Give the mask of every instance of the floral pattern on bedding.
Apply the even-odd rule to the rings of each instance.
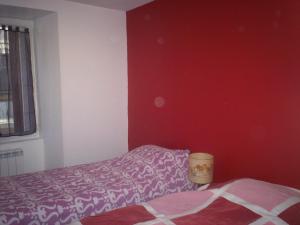
[[[9,177],[4,177],[0,178],[0,224],[30,224],[34,225],[43,224],[68,224],[86,216],[97,214],[136,203],[144,202],[171,193],[195,189],[196,188],[188,179],[188,157],[189,151],[185,150],[170,150],[156,146],[149,145],[140,147],[120,157],[94,163],[39,172]]]

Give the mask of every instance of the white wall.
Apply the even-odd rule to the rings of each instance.
[[[98,160],[115,156],[127,151],[127,63],[126,16],[124,12],[75,4],[72,8],[69,5],[59,12],[59,32],[61,59],[62,108],[63,116],[63,137],[65,165],[70,165],[78,163]]]
[[[38,77],[38,97],[40,117],[40,134],[44,141],[45,161],[45,168],[48,169],[60,167],[64,165],[64,157],[62,143],[62,120],[61,97],[60,66],[59,58],[57,16],[56,12],[51,14],[35,19],[35,37],[36,61]]]
[[[126,17],[125,12],[89,6],[71,2],[56,0],[0,0],[1,4],[52,11],[56,13],[57,18],[56,22],[53,14],[36,20],[36,25],[42,33],[39,37],[37,46],[46,45],[47,53],[40,49],[37,52],[37,63],[42,62],[38,67],[38,91],[45,94],[39,94],[42,134],[45,144],[46,168],[51,168],[61,165],[70,165],[107,159],[128,151],[127,112],[127,74]],[[48,93],[54,93],[54,103],[50,104],[51,98]],[[55,22],[58,28],[57,37],[55,40]],[[52,62],[51,58],[55,61],[58,56],[60,61]],[[51,118],[56,123],[51,126]],[[48,102],[44,107],[42,101]],[[47,32],[48,26],[51,31]]]

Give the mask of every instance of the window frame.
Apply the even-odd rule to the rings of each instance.
[[[36,62],[36,57],[34,33],[34,21],[30,20],[25,20],[9,18],[0,18],[0,24],[10,25],[14,26],[25,27],[29,29],[30,40],[31,54],[32,75],[33,83],[33,90],[34,104],[35,110],[36,128],[36,132],[32,134],[22,136],[0,137],[0,143],[9,143],[25,141],[30,140],[37,139],[41,138],[40,137],[39,114],[37,84]]]

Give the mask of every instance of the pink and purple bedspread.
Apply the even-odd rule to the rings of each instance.
[[[152,200],[148,202],[115,210],[95,216],[82,219],[81,222],[74,223],[74,225],[171,225],[266,225],[300,225],[300,191],[287,187],[251,179],[240,179],[220,186],[201,191],[185,192],[172,194]]]
[[[12,225],[21,224],[23,225],[28,224],[34,225],[47,224],[51,225],[68,224],[85,216],[94,215],[114,209],[137,203],[144,202],[167,194],[195,189],[195,186],[188,179],[188,157],[189,151],[185,150],[170,150],[155,146],[148,145],[140,147],[120,157],[100,162],[21,175],[10,177],[4,177],[0,178],[0,225],[8,224]]]

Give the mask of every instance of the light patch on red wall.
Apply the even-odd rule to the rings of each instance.
[[[164,98],[159,96],[160,97],[156,97],[154,100],[154,104],[157,108],[161,108],[164,107],[165,103],[165,99]]]

